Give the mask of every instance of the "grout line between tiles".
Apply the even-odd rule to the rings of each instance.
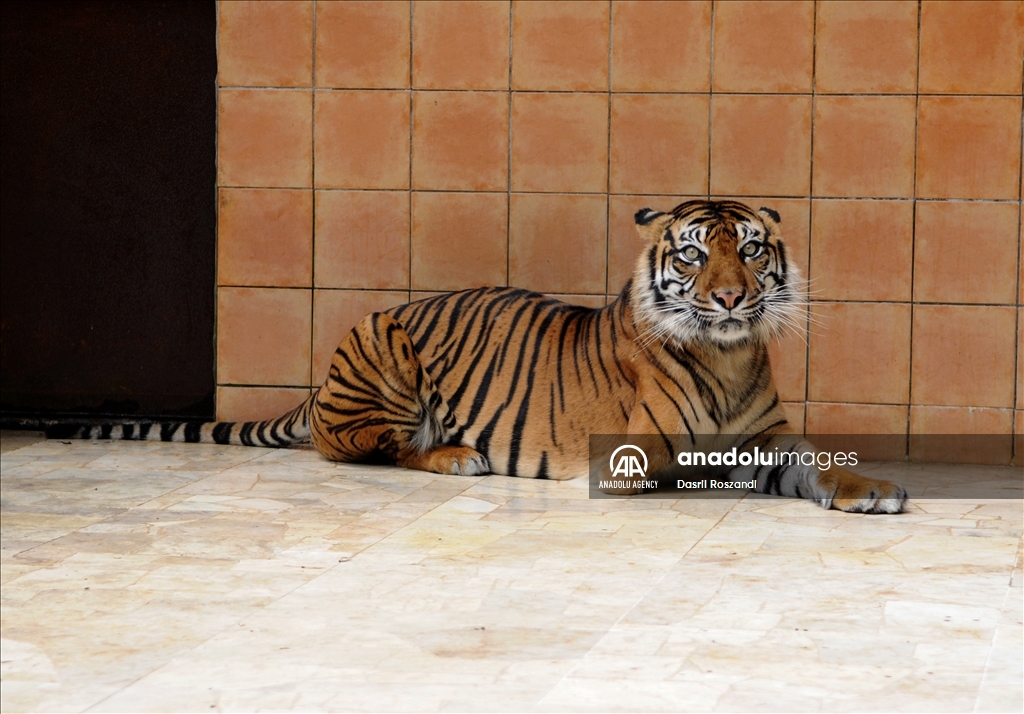
[[[910,301],[888,300],[858,300],[812,299],[810,304],[819,305],[860,304],[867,305],[902,305],[927,307],[1002,308],[1017,309],[1016,303],[993,303]],[[317,286],[315,290],[322,291],[375,292],[386,293],[410,293],[410,288],[355,287],[337,286]],[[312,290],[305,286],[276,286],[253,284],[221,284],[219,288],[238,289],[283,290]],[[618,292],[560,291],[542,291],[546,295],[591,296],[606,294],[618,296]],[[411,292],[459,292],[456,290],[427,287],[411,289]]]
[[[408,235],[407,282],[406,301],[411,303],[412,285],[414,239],[413,232],[413,191],[414,181],[413,177],[414,143],[415,109],[413,85],[414,59],[414,43],[415,9],[413,0],[409,0],[409,66],[408,70],[409,102],[409,153],[407,206],[409,231]]]
[[[1015,350],[1013,406],[1016,410],[1021,398],[1021,391],[1024,387],[1017,378],[1021,370],[1021,363],[1024,358],[1022,351],[1022,340],[1024,336],[1021,332],[1021,309],[1020,300],[1022,287],[1022,260],[1024,260],[1022,241],[1021,237],[1024,233],[1024,169],[1024,115],[1022,113],[1020,131],[1020,162],[1018,168],[1018,234],[1016,290],[1014,296],[1017,303],[1015,326]],[[1024,454],[1016,452],[1019,443],[1024,449],[1024,439],[1012,439],[1012,448],[1011,463],[1018,463],[1024,461]],[[1017,422],[1015,414],[1011,426],[1011,433],[1018,435]],[[1024,75],[1022,75],[1021,95],[1024,99]]]
[[[717,2],[712,2],[709,29],[710,36],[709,45],[708,89],[706,94],[708,98],[708,119],[707,175],[706,192],[706,198],[711,201],[712,181],[712,171],[713,121],[714,86],[715,42],[715,26]]]
[[[509,286],[511,279],[510,267],[511,245],[512,238],[511,231],[512,174],[513,170],[512,160],[513,142],[513,96],[512,85],[514,25],[514,10],[513,3],[509,1],[509,25],[508,48],[507,81],[507,104],[508,108],[507,141],[506,211],[506,233],[505,246],[506,250],[505,273],[505,285]]]
[[[914,166],[913,179],[913,194],[915,199],[912,205],[910,279],[911,303],[911,315],[909,331],[909,359],[907,381],[907,390],[908,402],[912,403],[913,387],[914,344],[915,298],[916,229],[917,224],[918,166],[919,138],[920,91],[922,4],[919,0],[917,18],[917,44],[915,82]],[[911,451],[910,435],[911,431],[912,410],[908,404],[906,419],[906,453],[909,460]]]
[[[607,100],[607,137],[605,170],[606,174],[605,207],[605,260],[604,291],[607,295],[610,288],[609,284],[610,274],[610,245],[611,225],[610,214],[611,192],[612,134],[612,98],[614,35],[613,31],[614,15],[614,5],[612,0],[608,0],[609,23],[608,28],[608,42],[607,81],[608,85]]]
[[[715,93],[725,96],[798,96],[809,97],[813,94],[824,97],[912,97],[916,96],[958,98],[1013,98],[1021,96],[1015,93],[941,93],[923,92],[919,94],[900,92],[887,93],[883,92],[786,92],[720,91]],[[384,92],[408,90],[412,87],[398,86],[351,86],[347,87],[305,86],[272,86],[222,85],[219,89],[231,91],[303,91],[330,92]],[[709,91],[652,91],[630,90],[609,90],[616,95],[673,95],[706,96]],[[415,87],[416,91],[427,93],[441,92],[456,93],[506,93],[506,89]],[[599,95],[609,93],[605,90],[514,89],[516,93],[533,94],[588,94]]]
[[[811,96],[810,123],[808,194],[809,194],[808,207],[807,275],[804,287],[804,298],[807,303],[806,319],[805,370],[804,380],[805,384],[803,423],[800,433],[807,433],[809,386],[811,379],[810,343],[812,336],[812,317],[810,287],[812,279],[812,266],[814,223],[813,216],[814,178],[814,156],[816,92],[817,39],[818,19],[818,2],[813,6],[812,31]]]
[[[221,190],[219,171],[220,167],[219,153],[220,143],[220,93],[219,78],[215,75],[214,85],[215,103],[214,160],[216,164],[215,170],[214,199],[214,254],[213,319],[213,359],[214,393],[213,397],[214,407],[214,419],[218,417],[217,389],[219,385],[218,374],[218,357],[220,345],[219,332],[219,293],[220,289],[219,270],[220,240],[220,203],[219,199]],[[215,55],[219,60],[220,54],[220,1],[218,0],[215,13]],[[219,75],[219,61],[217,69]]]
[[[310,302],[310,324],[308,378],[309,386],[313,387],[315,383],[314,366],[316,323],[316,253],[316,176],[315,172],[316,160],[316,92],[313,91],[311,101],[311,159],[310,176],[312,196],[312,215],[311,228],[312,232],[310,248],[311,253]],[[317,15],[317,0],[313,0],[312,9],[312,34],[311,51],[312,55],[311,82],[316,87],[316,59],[317,37],[316,25]]]
[[[1010,204],[1017,205],[1021,202],[1017,199],[930,198],[921,197],[818,196],[787,194],[769,194],[763,192],[747,194],[742,193],[726,194],[731,198],[737,198],[828,201],[841,201],[904,202],[992,204]],[[561,191],[511,190],[512,195],[568,195],[630,197],[664,197],[665,193],[649,192],[613,191],[607,193],[603,191]],[[222,190],[260,190],[293,191],[310,190],[308,186],[220,185]],[[322,192],[409,192],[409,188],[361,188],[318,186],[314,190]],[[484,194],[505,194],[507,190],[484,190],[445,188],[440,189],[416,188],[417,193],[461,193]],[[682,196],[719,195],[705,192],[698,194],[678,194]]]

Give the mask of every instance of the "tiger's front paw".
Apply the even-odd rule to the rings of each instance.
[[[410,454],[398,459],[396,464],[402,467],[427,471],[440,474],[473,476],[487,474],[490,470],[486,457],[469,447],[443,445],[434,448],[420,454]]]
[[[840,479],[832,501],[832,507],[843,511],[857,513],[884,513],[888,514],[899,513],[904,510],[907,500],[906,490],[900,485],[887,481],[869,479],[850,474],[854,479]]]

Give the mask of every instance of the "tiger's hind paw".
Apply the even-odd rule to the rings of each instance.
[[[418,454],[413,454],[397,459],[397,466],[442,474],[476,476],[491,473],[487,460],[483,455],[471,448],[462,446],[439,446]]]

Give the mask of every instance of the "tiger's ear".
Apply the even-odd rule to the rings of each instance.
[[[661,238],[666,226],[673,220],[673,215],[655,211],[649,208],[641,208],[634,216],[638,233],[643,240],[650,242],[655,242]]]
[[[781,218],[779,213],[773,209],[765,207],[760,207],[758,212],[762,219],[770,219],[770,221],[776,225],[781,225]]]

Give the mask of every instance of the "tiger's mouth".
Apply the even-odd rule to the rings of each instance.
[[[751,334],[752,328],[750,321],[733,316],[728,316],[713,323],[707,331],[708,337],[713,340],[726,343],[730,343],[748,338]]]

